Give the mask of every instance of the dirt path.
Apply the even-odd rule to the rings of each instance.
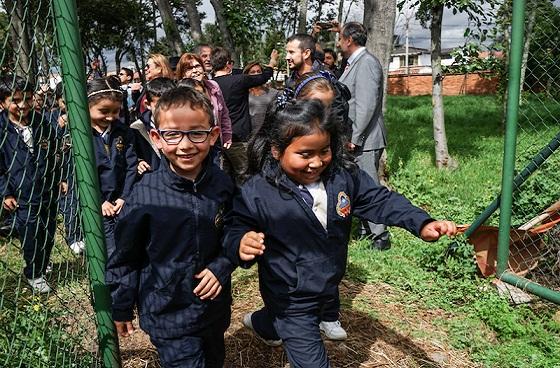
[[[391,297],[395,292],[390,286],[382,284],[373,285],[356,283],[344,280],[340,289],[343,306],[341,320],[349,335],[348,340],[338,343],[326,341],[326,345],[333,367],[401,367],[405,368],[418,367],[479,367],[470,361],[465,353],[453,349],[448,345],[446,333],[434,325],[434,319],[447,317],[443,311],[435,310],[417,310],[412,313],[400,303],[391,303]],[[241,325],[242,315],[260,307],[261,303],[255,276],[236,283],[243,285],[243,289],[234,285],[234,300],[232,322],[225,337],[227,353],[225,368],[281,368],[288,367],[287,360],[282,348],[270,348],[252,336],[250,332]],[[124,368],[159,368],[156,352],[143,332],[139,331],[130,338],[120,341]]]

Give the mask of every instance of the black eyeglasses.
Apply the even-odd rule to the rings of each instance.
[[[213,128],[206,130],[186,130],[188,131],[180,130],[158,130],[159,134],[166,143],[172,145],[178,145],[182,141],[185,135],[193,143],[202,143],[206,141]]]

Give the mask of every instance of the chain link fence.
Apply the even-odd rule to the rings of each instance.
[[[515,167],[516,173],[520,173],[528,165],[533,165],[536,159],[538,168],[528,179],[514,189],[512,204],[511,227],[525,231],[511,233],[509,268],[525,278],[560,294],[560,204],[560,153],[557,149],[560,144],[560,8],[555,2],[544,0],[527,0],[526,4],[522,48],[516,52],[521,53],[520,100]]]
[[[55,27],[52,0],[1,0],[0,5],[0,40],[3,44],[0,61],[0,186],[3,202],[0,214],[0,367],[94,367],[103,366],[98,354],[97,331],[91,300],[86,260],[84,254],[84,232],[81,226],[76,175],[72,157],[72,143],[61,81],[61,65]]]

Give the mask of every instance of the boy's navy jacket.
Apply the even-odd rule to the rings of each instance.
[[[132,142],[132,134],[127,126],[119,122],[114,122],[110,131],[107,143],[105,143],[101,134],[92,128],[93,136],[93,141],[101,193],[101,201],[113,202],[119,198],[126,199],[130,192],[133,184],[136,178],[137,168],[137,159]]]
[[[20,207],[31,205],[35,206],[43,202],[55,199],[58,192],[58,185],[61,179],[60,151],[55,129],[50,124],[43,116],[37,113],[31,112],[29,117],[33,138],[33,150],[31,151],[18,132],[14,124],[10,122],[6,111],[1,111],[0,116],[0,192],[3,197],[10,196],[15,197]]]
[[[223,214],[230,207],[234,189],[231,179],[208,159],[203,170],[195,182],[182,178],[170,170],[167,160],[163,158],[159,170],[144,175],[135,185],[118,219],[115,231],[116,250],[110,258],[107,267],[107,280],[113,299],[113,317],[115,321],[129,321],[133,319],[133,307],[137,305],[142,329],[154,337],[170,338],[196,333],[224,316],[229,317],[231,300],[230,276],[237,262],[226,257],[221,242]],[[218,278],[223,290],[214,300],[202,300],[192,293],[199,281],[193,276],[207,268]]]
[[[345,272],[347,256],[347,249],[353,216],[377,223],[400,226],[418,236],[423,226],[432,220],[426,212],[414,206],[404,197],[376,184],[371,177],[361,170],[351,171],[337,168],[322,176],[328,198],[327,223],[326,232],[310,207],[305,203],[296,184],[279,171],[279,166],[275,163],[266,167],[261,174],[252,177],[242,186],[239,194],[235,196],[231,213],[227,216],[224,243],[231,257],[237,257],[241,238],[248,231],[264,232],[265,253],[256,259],[259,265],[259,281],[261,294],[266,305],[278,314],[293,311],[306,311],[335,296],[337,287]],[[250,267],[254,262],[241,262],[243,267]]]
[[[152,114],[151,110],[146,110],[141,116],[141,117],[130,125],[134,136],[134,148],[139,160],[144,160],[150,165],[151,171],[155,171],[158,169],[161,159],[161,154],[159,150],[152,142],[149,136],[149,134],[151,127],[150,123],[152,118]]]

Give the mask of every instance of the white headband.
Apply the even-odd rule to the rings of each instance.
[[[123,91],[118,89],[105,89],[101,90],[92,92],[87,95],[87,98],[89,98],[95,95],[103,93],[110,92],[118,93],[122,95],[123,93]]]

